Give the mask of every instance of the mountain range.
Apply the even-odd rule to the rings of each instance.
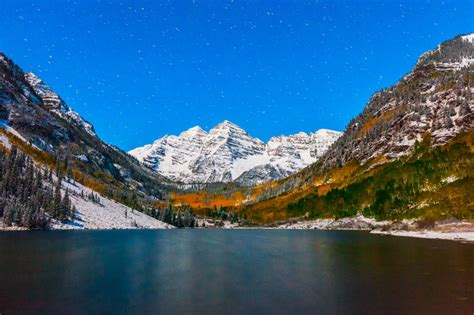
[[[171,135],[158,139],[153,143],[130,151],[129,153],[147,166],[174,181],[188,183],[206,183],[235,181],[244,185],[250,186],[284,178],[317,161],[340,136],[340,132],[322,129],[310,134],[302,132],[293,135],[273,137],[266,143],[257,138],[253,138],[244,130],[238,126],[226,120],[213,128],[208,132],[197,126],[183,132],[178,136]]]
[[[101,140],[91,124],[70,108],[57,93],[32,72],[26,73],[4,54],[0,53],[0,154],[2,165],[16,168],[8,174],[24,174],[25,178],[0,177],[0,189],[4,189],[0,204],[0,215],[8,203],[10,218],[17,201],[27,199],[25,187],[31,187],[32,165],[46,175],[49,171],[47,186],[57,182],[64,195],[73,194],[71,201],[77,207],[82,227],[98,228],[149,227],[166,226],[152,218],[158,218],[183,227],[183,221],[194,224],[189,211],[206,216],[226,212],[234,220],[256,225],[296,217],[312,218],[345,217],[361,214],[379,219],[395,220],[420,217],[474,219],[474,200],[472,192],[474,180],[474,33],[449,39],[420,56],[413,69],[392,86],[374,93],[359,116],[352,119],[343,133],[323,129],[310,134],[302,133],[271,138],[267,143],[252,137],[244,129],[226,120],[208,131],[196,126],[176,136],[166,136],[148,145],[132,150],[129,154]],[[150,216],[127,215],[133,209],[145,212]],[[50,201],[51,187],[43,187],[44,194]],[[5,196],[6,191],[14,191],[19,196]],[[48,217],[48,205],[39,205]],[[209,184],[191,188],[196,182]],[[98,203],[94,194],[99,194],[103,201]],[[26,163],[23,154],[35,163]],[[40,183],[44,175],[36,175]],[[23,153],[17,155],[14,146]],[[57,222],[61,227],[68,222]],[[83,192],[91,196],[88,201]],[[27,205],[35,207],[39,202]],[[21,169],[17,165],[28,165]]]

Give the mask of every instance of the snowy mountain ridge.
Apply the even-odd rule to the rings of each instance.
[[[310,134],[302,132],[293,135],[273,137],[266,143],[249,135],[246,131],[235,124],[226,120],[207,132],[197,125],[183,132],[179,136],[167,135],[150,144],[131,150],[130,154],[159,173],[173,180],[188,183],[204,183],[237,181],[245,185],[253,185],[275,180],[288,176],[317,161],[339,137],[341,133],[332,130],[322,129]]]
[[[25,79],[35,92],[42,100],[46,107],[48,107],[51,111],[70,122],[74,123],[87,132],[92,136],[96,136],[96,134],[93,125],[82,118],[79,113],[74,111],[43,81],[32,72],[28,72],[25,76]]]

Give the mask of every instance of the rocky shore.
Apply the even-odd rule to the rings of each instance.
[[[278,229],[307,229],[330,230],[362,230],[369,231],[374,234],[399,236],[451,240],[474,242],[474,221],[463,221],[455,219],[449,219],[440,221],[428,220],[430,219],[418,220],[388,221],[379,221],[359,215],[360,216],[338,219],[320,219],[307,221],[299,220],[285,222],[272,227]]]
[[[464,221],[456,219],[449,219],[440,221],[436,221],[428,219],[416,220],[388,221],[377,221],[373,218],[368,218],[361,215],[338,219],[326,219],[306,220],[303,218],[294,218],[284,221],[280,221],[264,226],[243,226],[236,223],[231,224],[230,222],[203,218],[198,219],[200,228],[248,229],[277,229],[300,230],[351,230],[368,231],[372,234],[412,237],[434,239],[439,239],[474,242],[474,221]]]

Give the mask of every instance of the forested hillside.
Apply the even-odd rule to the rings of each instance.
[[[0,215],[5,226],[11,226],[13,225],[30,229],[44,229],[48,228],[52,220],[64,221],[68,220],[73,222],[75,218],[76,208],[71,203],[68,189],[63,193],[61,188],[62,178],[59,169],[53,178],[52,170],[37,168],[31,158],[24,154],[13,146],[8,154],[5,150],[0,150]]]

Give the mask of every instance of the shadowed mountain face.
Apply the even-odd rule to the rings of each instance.
[[[75,112],[48,86],[39,78],[30,72],[26,74],[8,58],[0,52],[0,118],[3,128],[9,128],[22,140],[34,149],[47,153],[54,159],[65,160],[91,180],[97,181],[101,186],[103,190],[109,190],[108,184],[113,184],[115,190],[127,190],[136,188],[152,195],[161,196],[163,192],[167,190],[168,180],[140,165],[135,159],[119,149],[103,142],[96,134],[92,125]]]
[[[248,186],[284,178],[317,161],[327,150],[334,141],[340,136],[339,132],[328,130],[320,130],[314,133],[308,134],[302,132],[294,135],[273,137],[266,144],[257,138],[251,137],[247,132],[238,126],[228,121],[224,121],[213,128],[208,133],[198,126],[183,132],[178,136],[166,136],[157,140],[152,144],[132,150],[129,153],[161,174],[173,180],[188,183],[206,183],[235,181]]]

